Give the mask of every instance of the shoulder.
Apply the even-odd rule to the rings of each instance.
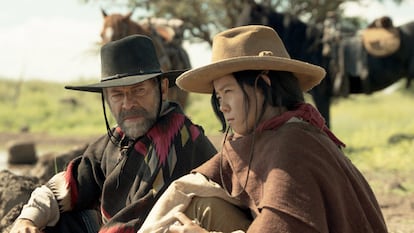
[[[303,147],[310,143],[323,140],[325,136],[327,140],[328,139],[323,132],[319,129],[305,122],[299,121],[297,122],[290,122],[283,125],[276,130],[266,130],[257,135],[257,143],[267,145],[278,146],[282,148],[289,148],[299,144]]]
[[[109,147],[116,147],[112,141],[110,139],[108,134],[104,134],[97,138],[88,145],[84,153],[84,155],[102,156],[103,153],[109,149]],[[120,137],[118,133],[113,129],[112,132],[114,135],[114,142],[118,142],[120,141]]]
[[[287,123],[276,130],[263,131],[260,135],[258,135],[255,144],[255,150],[258,154],[262,154],[279,166],[283,164],[296,167],[297,166],[305,167],[311,164],[316,165],[321,163],[332,162],[343,156],[341,151],[323,131],[305,122],[293,122],[291,123]],[[267,157],[271,154],[271,158]]]

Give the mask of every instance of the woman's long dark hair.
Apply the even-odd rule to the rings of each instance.
[[[271,82],[270,86],[261,78],[257,79],[257,84],[255,84],[257,77],[264,72],[260,70],[246,70],[233,73],[234,77],[241,88],[247,101],[246,111],[248,111],[250,103],[245,90],[244,85],[248,85],[254,87],[256,86],[264,94],[264,105],[268,104],[272,106],[280,107],[284,107],[288,110],[294,110],[298,104],[304,102],[304,98],[303,93],[299,86],[298,80],[291,72],[281,71],[270,71],[266,73]],[[223,114],[220,110],[220,106],[214,90],[210,100],[215,114],[221,123],[222,127],[221,132],[226,132],[227,125]],[[264,106],[261,110],[264,111]]]

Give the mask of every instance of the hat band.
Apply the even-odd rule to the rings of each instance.
[[[108,81],[125,77],[130,76],[141,75],[150,74],[159,73],[163,73],[159,70],[151,71],[147,71],[145,72],[141,70],[139,73],[130,73],[118,74],[104,78],[101,79],[101,83],[102,82]]]

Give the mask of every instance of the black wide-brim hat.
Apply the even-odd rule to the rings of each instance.
[[[102,92],[103,88],[123,86],[133,85],[152,78],[161,77],[168,78],[170,87],[175,86],[175,79],[186,70],[176,70],[165,72],[162,71],[159,63],[154,45],[152,41],[149,37],[142,35],[132,35],[119,40],[113,41],[106,44],[102,47],[100,52],[101,56],[101,82],[82,86],[65,86],[66,89],[91,92]]]

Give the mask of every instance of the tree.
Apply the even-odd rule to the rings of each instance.
[[[357,18],[343,18],[343,11],[340,6],[346,2],[360,2],[363,0],[255,0],[182,0],[178,1],[166,0],[110,0],[111,4],[112,3],[123,4],[131,10],[138,8],[143,9],[150,13],[155,17],[159,17],[168,19],[173,18],[182,19],[185,23],[184,27],[186,30],[185,38],[191,41],[205,41],[211,44],[212,36],[218,32],[237,25],[243,15],[243,12],[249,4],[256,3],[261,4],[264,8],[277,11],[291,14],[297,16],[305,22],[317,25],[322,23],[326,19],[328,12],[335,12],[340,19],[354,27],[359,27],[367,23]],[[405,0],[391,0],[399,4]],[[100,0],[102,2],[108,2],[109,0]],[[82,0],[85,2],[91,1],[89,0]],[[382,2],[385,0],[378,0],[377,1]]]

